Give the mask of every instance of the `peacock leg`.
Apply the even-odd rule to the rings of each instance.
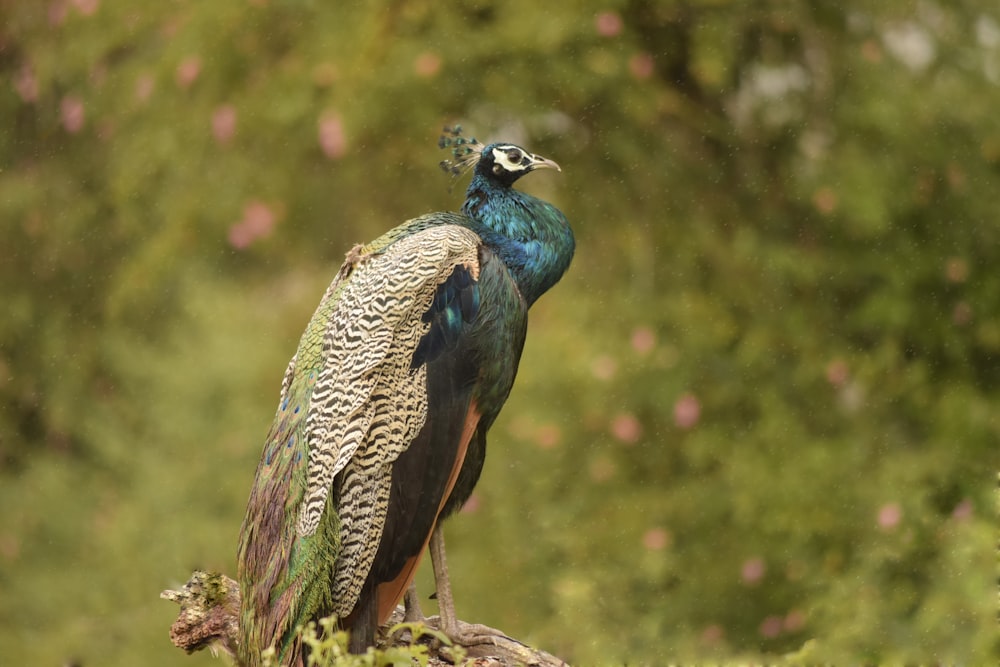
[[[404,622],[410,623],[419,622],[424,622],[426,618],[420,607],[418,594],[417,594],[415,582],[411,582],[404,596],[404,606],[405,610],[404,617]]]
[[[433,530],[429,545],[436,587],[436,597],[439,609],[439,629],[457,644],[469,648],[479,645],[496,645],[497,637],[505,636],[500,631],[481,624],[472,624],[458,621],[454,604],[447,567],[443,534],[439,523]]]
[[[436,588],[436,597],[439,609],[440,629],[448,636],[454,639],[458,637],[458,625],[447,567],[443,534],[440,523],[437,523],[433,530],[429,545]]]

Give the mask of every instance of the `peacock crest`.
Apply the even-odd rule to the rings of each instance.
[[[485,146],[475,138],[462,136],[462,125],[456,125],[452,127],[447,126],[443,128],[443,132],[438,143],[440,149],[451,149],[452,159],[440,161],[440,166],[445,172],[450,174],[456,179],[475,166],[478,161]]]

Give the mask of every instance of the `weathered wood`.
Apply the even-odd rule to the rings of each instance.
[[[224,574],[195,571],[187,583],[179,590],[166,590],[160,593],[161,598],[176,602],[182,607],[170,630],[170,637],[173,644],[189,653],[207,648],[224,652],[238,665],[239,622],[240,592],[237,582]],[[476,667],[568,667],[566,662],[543,651],[534,648],[493,628],[458,621],[460,633],[465,639],[462,646],[469,661],[464,664]],[[429,667],[446,667],[455,663],[450,648],[440,642],[433,642]],[[380,648],[411,645],[411,639],[408,632],[401,632],[390,638],[383,631],[379,637]],[[404,621],[404,611],[401,605],[393,614],[386,627],[391,627]],[[435,616],[426,619],[426,626],[439,629],[440,618]]]
[[[223,574],[195,571],[187,583],[179,590],[164,590],[159,597],[179,603],[181,610],[170,630],[170,637],[174,645],[190,653],[209,647],[213,651],[221,650],[235,659],[238,642],[238,625],[240,602],[240,592],[237,582]]]

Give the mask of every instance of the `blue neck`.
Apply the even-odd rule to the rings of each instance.
[[[574,237],[566,219],[560,211],[548,203],[476,173],[469,186],[462,212],[476,224],[476,229],[488,247],[502,259],[512,274],[529,306],[558,281],[569,266],[575,247]]]

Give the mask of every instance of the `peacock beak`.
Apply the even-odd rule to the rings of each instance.
[[[561,172],[561,167],[554,161],[535,154],[531,156],[530,170],[533,170],[543,168],[553,169],[557,171]]]

